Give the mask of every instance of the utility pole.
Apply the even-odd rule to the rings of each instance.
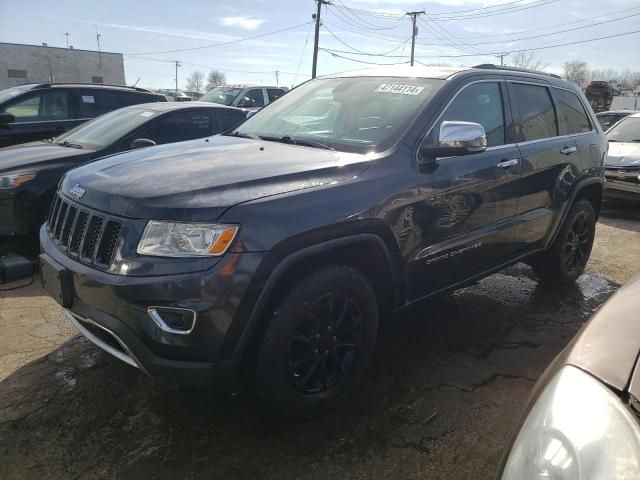
[[[275,71],[276,81],[276,86],[280,85],[279,84],[279,71],[277,70]]]
[[[497,56],[500,58],[500,65],[503,66],[504,66],[504,57],[507,55],[505,54],[501,54]]]
[[[415,39],[417,34],[417,29],[416,24],[417,16],[421,14],[425,14],[425,10],[419,11],[408,12],[405,14],[412,17],[412,34],[411,57],[411,61],[409,65],[414,66]]]
[[[181,65],[180,61],[175,60],[175,89],[176,97],[177,99],[178,89],[178,67],[182,66]]]
[[[313,56],[312,73],[312,78],[316,78],[317,66],[317,62],[319,43],[319,37],[321,21],[321,9],[322,5],[327,5],[331,3],[327,0],[316,0],[317,4],[317,13],[311,16],[315,21],[315,36]]]
[[[69,48],[69,33],[67,32],[65,33],[66,39],[66,47]]]

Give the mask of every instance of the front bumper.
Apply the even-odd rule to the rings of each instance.
[[[204,271],[174,275],[140,276],[114,275],[88,267],[66,256],[52,241],[43,226],[39,235],[45,259],[69,271],[72,301],[66,310],[68,318],[88,339],[116,357],[154,377],[190,384],[205,385],[224,382],[233,372],[238,331],[242,331],[246,322],[245,316],[238,313],[238,308],[245,296],[254,273],[262,261],[263,253],[230,253],[213,267]],[[196,312],[197,318],[193,331],[188,334],[175,334],[162,329],[148,313],[148,307],[186,308]]]
[[[639,173],[637,170],[632,172],[607,172],[606,177],[605,191],[604,192],[606,197],[630,200],[640,200],[640,182]]]

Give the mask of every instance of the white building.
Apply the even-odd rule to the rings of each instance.
[[[6,43],[0,43],[0,89],[22,84],[29,83],[69,82],[78,83],[100,83],[120,85],[125,85],[123,54],[64,48]]]

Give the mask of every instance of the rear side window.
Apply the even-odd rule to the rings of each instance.
[[[161,101],[159,96],[140,93],[127,93],[120,94],[120,100],[123,106],[127,106],[132,105],[144,103],[151,103]]]
[[[519,136],[520,141],[530,141],[558,136],[558,126],[554,107],[548,89],[542,86],[515,83],[511,85],[511,90],[517,113],[516,122],[518,124]]]
[[[576,94],[566,90],[554,89],[557,110],[559,121],[560,135],[567,135],[588,132],[592,130],[590,122],[583,106]]]
[[[147,138],[152,140],[159,144],[170,143],[195,139],[205,137],[211,135],[211,118],[209,112],[190,112],[179,112],[167,115],[136,136],[143,138]]]
[[[470,85],[462,90],[449,105],[441,118],[441,121],[464,121],[478,123],[484,127],[487,138],[487,147],[505,145],[505,128],[503,102],[499,82],[484,82]],[[435,136],[437,137],[437,132],[434,132]],[[439,126],[434,131],[439,130]]]
[[[36,94],[16,102],[5,109],[6,112],[14,115],[16,123],[21,123],[41,121],[46,121],[65,120],[69,119],[68,104],[68,95],[66,91],[49,91]]]
[[[267,95],[270,103],[271,102],[272,102],[280,97],[285,93],[283,90],[279,89],[267,89]]]
[[[232,112],[222,112],[217,114],[221,128],[220,132],[214,132],[216,133],[225,132],[234,128],[247,118],[244,113]]]
[[[93,118],[122,107],[123,105],[120,100],[120,95],[114,92],[87,90],[78,93],[79,97],[79,118]]]

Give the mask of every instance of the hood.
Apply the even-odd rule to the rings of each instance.
[[[366,170],[369,163],[367,155],[344,153],[280,143],[223,136],[215,136],[209,138],[143,149],[113,156],[82,166],[67,173],[60,186],[61,192],[72,198],[69,190],[78,185],[85,191],[78,203],[116,215],[132,218],[146,218],[202,221],[214,220],[231,206],[255,199],[342,181],[353,178]]]
[[[640,168],[640,142],[609,142],[609,148],[606,162],[606,166],[617,167],[636,167]]]
[[[568,348],[568,356],[566,363],[571,364],[588,372],[618,391],[624,391],[629,382],[640,352],[640,324],[637,313],[640,306],[640,276],[637,276],[621,288],[593,315],[573,341]]]
[[[0,172],[9,172],[22,170],[37,169],[59,160],[73,159],[75,163],[83,156],[89,156],[95,151],[91,150],[65,147],[59,145],[42,142],[34,142],[25,144],[8,147],[0,149]]]

